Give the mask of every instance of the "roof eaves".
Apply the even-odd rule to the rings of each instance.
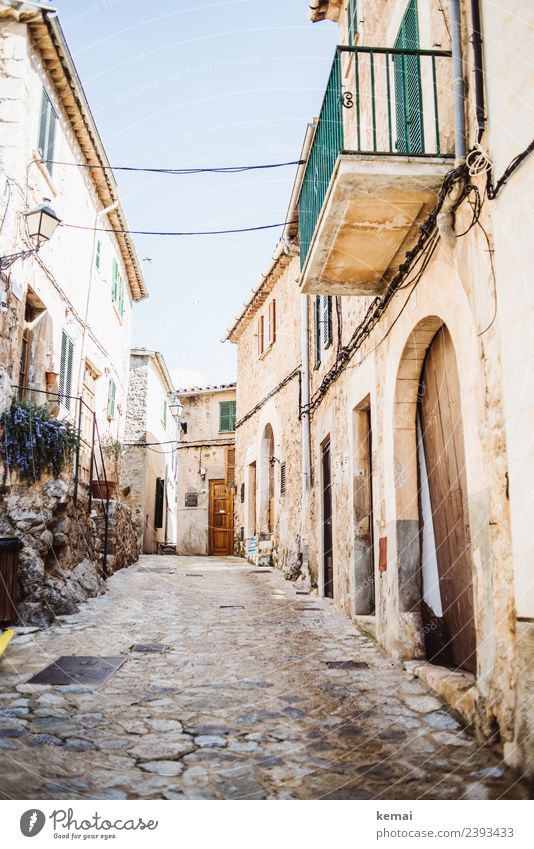
[[[117,186],[101,139],[59,21],[54,8],[25,3],[18,11],[18,19],[27,22],[34,45],[41,55],[44,65],[54,84],[82,152],[88,164],[105,166],[100,170],[96,168],[89,169],[98,195],[104,207],[117,203],[118,207],[107,215],[114,231],[124,264],[133,301],[138,301],[148,297],[148,290],[131,235],[122,231],[129,229]],[[12,6],[12,17],[17,10]]]

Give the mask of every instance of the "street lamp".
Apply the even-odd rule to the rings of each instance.
[[[44,202],[31,211],[26,214],[26,218],[28,234],[33,241],[37,243],[38,248],[45,242],[49,240],[55,231],[60,222],[59,218],[49,204],[49,199],[44,198]]]
[[[25,259],[34,254],[38,251],[42,244],[49,240],[55,231],[60,222],[59,218],[49,204],[49,199],[44,199],[43,203],[25,214],[28,234],[37,247],[13,254],[0,257],[0,271],[7,270],[17,259]]]

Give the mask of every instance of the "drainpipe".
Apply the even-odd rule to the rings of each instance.
[[[457,163],[465,161],[466,149],[465,113],[464,102],[465,98],[463,73],[461,27],[460,6],[460,0],[450,0],[451,20],[452,57],[453,69],[454,99],[455,129],[455,155]]]
[[[471,0],[472,35],[471,40],[473,48],[475,92],[475,99],[476,117],[478,129],[478,142],[481,138],[485,127],[486,116],[485,111],[484,84],[482,42],[480,10],[480,4],[479,0]]]

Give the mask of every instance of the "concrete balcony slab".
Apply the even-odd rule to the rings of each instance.
[[[417,240],[420,226],[437,203],[439,192],[445,176],[452,166],[451,159],[342,153],[338,158],[301,276],[302,293],[311,294],[374,296],[382,294],[388,279],[402,262],[405,254]]]

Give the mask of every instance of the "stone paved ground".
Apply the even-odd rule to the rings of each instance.
[[[479,748],[426,688],[385,655],[327,600],[297,594],[278,572],[259,574],[238,558],[148,557],[109,580],[109,593],[82,606],[80,612],[45,631],[18,636],[0,663],[0,746],[3,765],[0,777],[0,795],[7,798],[306,799],[526,798],[526,791],[502,765],[497,752]],[[43,666],[63,654],[128,656],[125,664],[100,688],[36,686],[24,683]],[[164,655],[128,654],[133,642],[164,642],[172,648]],[[326,661],[365,660],[369,670],[330,669]],[[164,569],[163,573],[140,571],[146,567]]]

